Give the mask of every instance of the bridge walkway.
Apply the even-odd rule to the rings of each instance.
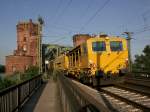
[[[47,81],[47,82],[42,85],[42,87],[39,87],[41,88],[37,90],[37,91],[25,105],[23,109],[23,112],[62,112],[61,109],[61,104],[59,92],[58,85],[56,82],[57,81],[54,81],[52,77]]]

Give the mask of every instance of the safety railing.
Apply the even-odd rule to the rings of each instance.
[[[58,77],[58,81],[60,93],[62,104],[63,112],[109,112],[109,110],[99,101],[93,98],[92,95],[91,95],[82,89],[75,85],[72,81],[61,74],[59,74]]]
[[[31,79],[14,86],[7,88],[4,90],[0,91],[0,112],[19,112],[21,111],[23,106],[25,103],[35,91],[39,86],[40,88],[41,82],[41,75],[39,75]]]

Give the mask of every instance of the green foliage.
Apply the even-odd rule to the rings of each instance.
[[[4,73],[5,71],[5,66],[4,65],[0,65],[0,73]]]
[[[0,78],[0,90],[4,89],[11,86],[16,84],[17,83],[13,80],[8,78],[3,78],[5,79]]]
[[[144,54],[139,55],[135,55],[135,61],[133,65],[133,70],[135,71],[139,70],[139,71],[143,70],[142,71],[150,72],[150,45],[148,45],[144,48],[143,53]]]
[[[15,72],[14,74],[7,77],[4,77],[3,80],[0,76],[0,90],[4,89],[13,85],[18,84],[22,82],[30,79],[36,76],[37,74],[38,76],[38,71],[39,71],[38,67],[34,66],[32,66],[28,68],[25,72],[26,73]]]
[[[39,71],[39,68],[36,66],[30,66],[25,72],[26,74],[37,75]]]
[[[39,68],[36,66],[30,66],[25,72],[25,73],[20,76],[22,76],[21,79],[23,80],[27,80],[32,78],[39,74],[38,71],[39,73]]]

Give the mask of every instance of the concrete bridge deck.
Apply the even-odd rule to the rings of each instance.
[[[60,99],[58,86],[56,82],[52,79],[52,76],[48,81],[48,82],[43,84],[42,87],[40,87],[37,91],[25,105],[23,108],[23,112],[62,112],[61,109],[61,103]]]

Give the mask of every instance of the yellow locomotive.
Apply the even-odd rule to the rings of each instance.
[[[86,82],[94,83],[96,75],[97,75],[96,72],[100,70],[103,72],[103,76],[105,79],[109,76],[114,77],[118,76],[119,73],[123,73],[127,71],[128,63],[128,54],[127,41],[125,38],[117,37],[111,37],[107,36],[99,37],[101,36],[97,36],[95,37],[89,38],[84,42],[74,48],[67,53],[60,56],[56,58],[54,62],[55,67],[53,68],[63,70],[67,71],[67,74],[70,76],[80,79],[84,80]]]
[[[57,57],[54,61],[54,66],[53,64],[54,68],[55,69],[60,70],[64,70],[63,71],[70,69],[68,67],[69,64],[68,63],[68,56],[67,58],[66,54],[61,54],[61,55]]]

